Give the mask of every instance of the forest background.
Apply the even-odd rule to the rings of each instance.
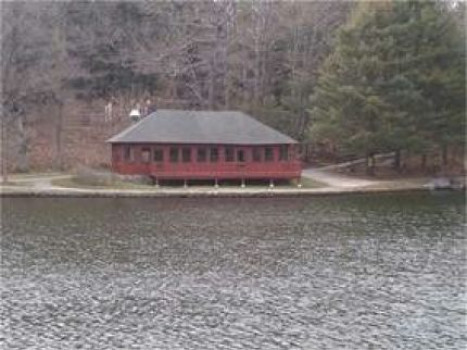
[[[302,142],[304,161],[337,161],[365,157],[370,173],[374,154],[395,152],[394,167],[404,169],[404,159],[420,158],[419,168],[430,169],[429,164],[463,166],[465,134],[465,3],[454,1],[382,1],[368,2],[328,1],[239,2],[227,1],[137,1],[133,2],[79,1],[1,2],[1,27],[2,169],[13,171],[69,170],[81,166],[109,166],[110,156],[106,139],[129,125],[128,114],[132,108],[148,109],[155,108],[223,110],[241,110]]]

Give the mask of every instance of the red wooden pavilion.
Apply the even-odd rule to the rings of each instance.
[[[174,110],[158,110],[135,123],[122,132],[108,140],[112,147],[112,167],[114,172],[121,174],[149,175],[155,180],[181,179],[179,180],[208,179],[216,180],[237,179],[243,180],[252,179],[276,180],[281,179],[299,179],[301,175],[301,163],[299,159],[297,141],[259,122],[246,114],[236,111],[196,111]]]

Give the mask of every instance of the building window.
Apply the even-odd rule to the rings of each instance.
[[[134,152],[131,146],[125,146],[124,151],[124,158],[126,162],[134,162]]]
[[[225,161],[228,162],[233,162],[234,160],[234,149],[231,147],[226,147],[225,150]]]
[[[245,151],[243,150],[237,150],[237,161],[240,162],[245,162]]]
[[[219,156],[218,148],[213,147],[211,148],[210,149],[210,162],[218,162]]]
[[[120,154],[119,152],[120,150],[114,146],[112,148],[112,158],[113,162],[117,162],[120,161]]]
[[[191,162],[191,149],[187,147],[183,147],[185,148],[182,148],[182,160],[184,163],[188,163]]]
[[[264,158],[266,162],[270,162],[273,161],[273,151],[272,147],[266,147],[264,150]]]
[[[163,150],[159,148],[155,148],[157,149],[154,149],[153,157],[153,161],[156,162],[163,162]]]
[[[261,153],[262,149],[260,148],[255,147],[252,151],[252,157],[254,162],[261,162]]]
[[[198,148],[197,151],[197,162],[206,162],[207,158],[207,149],[205,148]]]
[[[177,147],[171,147],[169,151],[169,156],[171,164],[172,163],[177,163],[179,160],[179,151]]]
[[[288,161],[289,159],[289,150],[287,145],[281,145],[279,149],[279,160],[282,161]]]
[[[141,159],[142,163],[149,163],[150,161],[150,149],[148,148],[142,148],[141,155]]]

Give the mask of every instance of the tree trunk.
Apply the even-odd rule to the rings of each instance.
[[[17,167],[19,172],[25,172],[29,171],[28,152],[28,143],[27,136],[25,130],[25,119],[24,115],[17,116],[18,143],[18,158]]]
[[[6,127],[6,116],[4,115],[2,116],[1,127],[1,164],[2,182],[7,184],[8,180],[8,162],[7,145],[6,134],[7,136]]]
[[[396,171],[400,173],[401,171],[401,150],[399,149],[395,151],[394,160],[393,166]]]
[[[442,148],[442,156],[443,166],[447,166],[449,162],[448,159],[448,147],[447,145],[443,145]]]
[[[230,79],[228,69],[225,73],[224,80],[224,105],[225,109],[229,110],[230,108]]]
[[[54,166],[55,170],[62,170],[63,168],[62,145],[62,141],[63,119],[63,104],[59,102],[58,109],[57,120],[55,132],[55,153]]]
[[[243,67],[242,71],[243,89],[243,102],[245,103],[250,100],[249,92],[249,88],[247,88],[248,84],[247,82],[248,80],[247,75],[247,71],[246,67]]]
[[[208,97],[208,109],[213,110],[214,108],[214,104],[215,84],[215,74],[216,64],[215,55],[214,53],[210,63],[209,76]]]
[[[426,170],[427,156],[425,152],[423,155],[422,153],[421,163],[421,167],[424,172]]]
[[[375,162],[374,155],[373,153],[369,153],[366,158],[366,174],[370,176],[374,176],[375,174]]]

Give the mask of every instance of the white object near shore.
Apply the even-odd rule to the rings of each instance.
[[[132,122],[136,122],[140,120],[141,116],[141,115],[138,109],[134,108],[136,109],[132,109],[129,115],[129,117]]]

